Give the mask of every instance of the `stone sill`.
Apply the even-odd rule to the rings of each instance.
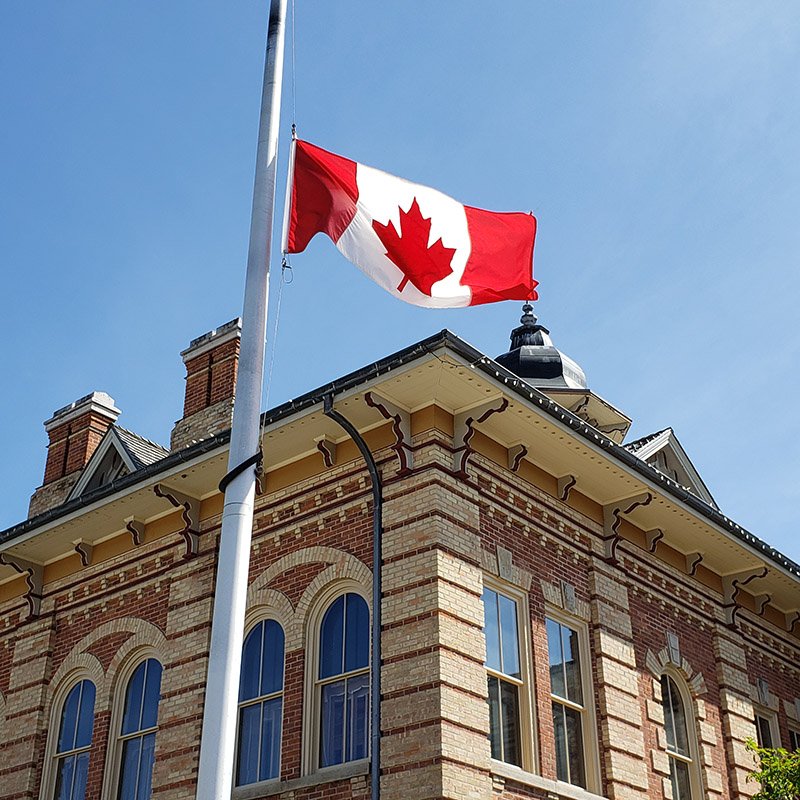
[[[598,795],[564,782],[551,780],[506,763],[492,759],[490,763],[492,775],[509,780],[538,789],[547,793],[548,797],[557,800],[607,800],[604,796]]]
[[[290,780],[282,781],[277,779],[250,784],[234,788],[231,796],[233,800],[256,800],[303,788],[352,778],[369,774],[370,764],[369,758],[321,769],[313,773]]]

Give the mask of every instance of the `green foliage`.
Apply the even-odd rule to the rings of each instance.
[[[748,776],[748,780],[758,781],[761,785],[760,791],[755,795],[753,800],[800,800],[800,750],[792,753],[780,748],[761,748],[754,741],[749,740],[746,747],[756,755],[757,768]]]

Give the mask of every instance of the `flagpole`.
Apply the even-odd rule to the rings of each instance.
[[[238,697],[255,495],[255,471],[247,468],[231,479],[226,488],[221,529],[197,783],[196,800],[218,800],[231,797],[233,782],[238,706]],[[228,468],[231,472],[259,452],[260,411],[264,366],[268,289],[276,181],[276,170],[287,0],[271,0],[261,106],[242,322],[241,348],[234,405]]]

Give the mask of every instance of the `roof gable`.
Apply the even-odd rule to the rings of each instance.
[[[108,430],[81,473],[67,500],[71,500],[134,472],[167,456],[169,451],[157,444],[119,426],[112,425]]]
[[[719,509],[707,487],[671,428],[667,428],[623,445],[627,450],[697,496],[716,509]]]

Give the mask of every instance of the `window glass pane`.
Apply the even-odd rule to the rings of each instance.
[[[795,751],[800,750],[800,732],[791,729],[789,730],[790,750]]]
[[[262,703],[261,738],[261,761],[259,775],[259,780],[266,780],[278,777],[279,771],[281,732],[282,698],[278,697]]]
[[[668,676],[662,675],[661,680],[662,704],[665,721],[665,731],[667,742],[667,748],[674,751],[676,739],[675,732],[675,724],[670,682]]]
[[[344,703],[345,681],[340,681],[323,686],[321,694],[320,764],[321,767],[342,763],[343,759],[344,713]]]
[[[493,676],[488,676],[488,697],[490,716],[490,731],[491,757],[502,761],[502,730],[500,708],[500,700],[499,679]]]
[[[122,726],[122,735],[134,732],[140,729],[141,710],[144,686],[145,670],[146,662],[142,662],[135,670],[128,684],[126,693]]]
[[[123,746],[120,777],[119,794],[118,793],[119,800],[137,800],[136,788],[137,782],[141,744],[140,736],[135,738],[124,741]]]
[[[57,749],[57,752],[65,752],[73,749],[77,724],[81,687],[80,683],[74,686],[68,694],[64,704],[61,717],[60,730]]]
[[[89,747],[92,739],[94,716],[95,686],[91,681],[86,680],[81,683],[82,687],[78,717],[78,723],[74,748]]]
[[[772,734],[769,722],[770,721],[761,716],[756,716],[757,739],[759,746],[766,748],[773,748]]]
[[[554,732],[556,745],[556,765],[558,779],[586,789],[582,729],[582,722],[580,712],[557,703],[553,703]]]
[[[577,704],[583,704],[580,669],[580,663],[578,633],[567,626],[561,625],[565,679],[566,683],[566,698]]]
[[[153,768],[154,764],[155,738],[155,732],[153,732],[141,737],[141,753],[139,770],[138,789],[136,800],[150,800]]]
[[[84,800],[86,794],[86,790],[88,778],[89,752],[85,751],[75,756],[75,772],[72,790],[69,800]]]
[[[366,601],[359,595],[350,592],[346,597],[346,625],[345,658],[344,671],[349,671],[361,668],[367,667],[369,663],[370,632],[369,627],[369,611]]]
[[[259,740],[261,724],[261,704],[257,703],[240,709],[239,720],[237,781],[237,785],[243,785],[258,781]]]
[[[673,731],[674,740],[670,744],[668,736],[668,746],[676,752],[680,754],[689,757],[689,752],[687,730],[684,705],[678,688],[672,679],[667,676],[668,693],[670,705],[670,713],[673,721],[674,733]]]
[[[509,763],[517,765],[521,764],[519,733],[519,718],[518,687],[507,682],[500,681],[503,748],[503,760]]]
[[[672,786],[673,800],[691,800],[691,793],[689,773],[689,769],[687,763],[674,758],[670,758],[670,777]]]
[[[556,759],[556,766],[557,778],[562,781],[569,782],[569,764],[568,757],[566,723],[564,712],[564,707],[558,703],[552,703]]]
[[[343,673],[343,622],[345,598],[341,595],[333,603],[326,612],[323,618],[320,634],[320,650],[319,677],[324,678]]]
[[[564,707],[569,763],[570,783],[586,789],[584,762],[584,757],[581,716],[579,711]]]
[[[55,800],[71,800],[70,795],[75,764],[75,756],[69,756],[58,761],[57,770],[55,794],[54,796]]]
[[[503,673],[520,679],[519,652],[517,622],[517,607],[515,602],[509,598],[498,594],[501,632],[502,668]]]
[[[551,686],[551,693],[560,697],[566,697],[566,688],[563,665],[561,633],[561,626],[556,622],[550,619],[546,619],[546,624],[548,643]]]
[[[485,587],[483,593],[484,615],[484,629],[486,641],[486,666],[497,671],[501,671],[500,644],[498,621],[498,598],[497,593]]]
[[[269,620],[264,623],[264,633],[261,686],[261,696],[283,690],[284,653],[284,632],[280,624],[273,620]]]
[[[161,664],[156,659],[149,659],[146,663],[146,676],[144,694],[141,726],[139,730],[145,730],[157,726],[158,710],[162,670]]]
[[[249,633],[244,642],[240,678],[239,702],[259,697],[259,691],[264,623],[259,623]]]
[[[349,761],[368,757],[369,707],[369,674],[365,673],[347,680],[346,738],[345,745],[345,760]]]

